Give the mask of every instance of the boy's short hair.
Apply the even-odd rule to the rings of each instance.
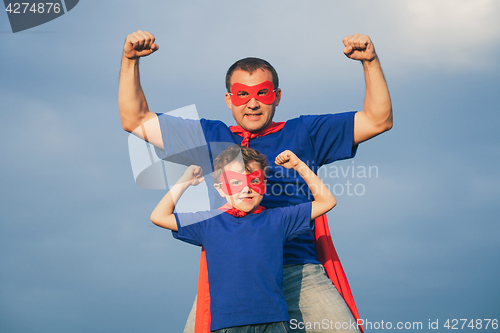
[[[219,154],[214,161],[213,166],[214,173],[213,174],[213,178],[215,183],[220,183],[220,177],[224,171],[224,167],[234,161],[241,153],[245,167],[245,171],[251,172],[249,164],[254,161],[259,163],[261,170],[265,171],[266,166],[268,165],[266,156],[262,154],[256,150],[248,147],[237,145],[232,145]]]
[[[247,72],[251,74],[256,70],[260,69],[267,70],[271,73],[272,77],[272,82],[276,90],[279,86],[279,81],[277,72],[271,64],[265,60],[259,58],[249,57],[236,61],[228,70],[226,76],[226,88],[228,92],[231,92],[231,78],[234,71],[238,69]]]

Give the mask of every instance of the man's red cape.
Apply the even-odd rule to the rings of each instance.
[[[319,261],[322,263],[328,276],[346,303],[354,318],[359,322],[360,318],[345,274],[334,246],[330,234],[326,214],[315,219],[315,226],[314,233],[317,252]],[[200,262],[200,266],[198,284],[198,290],[196,310],[195,333],[210,333],[210,296],[208,280],[208,275],[205,251],[202,247]],[[230,126],[232,132],[241,136],[245,139],[242,145],[248,146],[249,139],[273,133],[281,130],[285,123],[281,122],[272,124],[261,132],[256,134],[251,134],[238,126]],[[363,327],[359,326],[360,330],[364,333]]]

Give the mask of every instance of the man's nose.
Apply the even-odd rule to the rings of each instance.
[[[247,106],[252,109],[258,109],[260,106],[259,102],[255,99],[257,98],[253,98],[248,102]]]

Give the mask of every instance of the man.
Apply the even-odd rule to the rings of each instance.
[[[363,111],[319,116],[305,116],[282,123],[273,123],[273,116],[282,96],[276,72],[269,63],[257,58],[248,58],[240,60],[229,69],[226,78],[227,90],[225,100],[238,126],[228,127],[221,122],[202,119],[201,123],[207,142],[224,141],[249,146],[264,153],[270,160],[274,160],[278,153],[286,149],[292,150],[316,172],[320,166],[337,160],[354,157],[358,144],[392,128],[392,109],[389,92],[373,44],[368,36],[357,34],[344,38],[344,52],[348,58],[361,61],[365,76],[366,89]],[[308,324],[326,320],[340,323],[338,331],[357,331],[341,325],[351,322],[353,317],[339,293],[347,300],[345,291],[336,289],[326,277],[318,260],[318,254],[311,234],[291,241],[284,249],[284,290],[291,320],[291,328],[298,332],[320,332],[325,330]],[[123,129],[128,131],[164,150],[167,158],[169,147],[164,146],[164,142],[171,142],[169,136],[175,127],[165,125],[168,120],[150,111],[139,79],[138,59],[159,50],[154,37],[149,32],[138,31],[126,37],[120,74],[119,97],[119,107]],[[262,203],[269,208],[300,203],[310,199],[309,193],[300,190],[303,184],[294,175],[282,174],[279,168],[269,170],[268,186],[272,195],[266,197]],[[273,191],[275,184],[282,190],[292,186],[291,194]],[[192,332],[189,321],[184,332]],[[350,304],[351,312],[356,312]],[[327,331],[336,331],[333,327]]]

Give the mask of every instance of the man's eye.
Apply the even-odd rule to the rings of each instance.
[[[242,181],[240,180],[231,180],[230,183],[230,185],[234,186],[238,186],[242,184]]]
[[[261,179],[259,178],[255,178],[251,180],[251,183],[254,184],[259,184],[261,183]]]
[[[263,89],[261,90],[256,94],[259,96],[264,96],[268,94],[269,92],[269,90],[267,89]]]
[[[248,92],[244,91],[239,91],[237,94],[238,97],[240,98],[244,98],[248,96]]]

